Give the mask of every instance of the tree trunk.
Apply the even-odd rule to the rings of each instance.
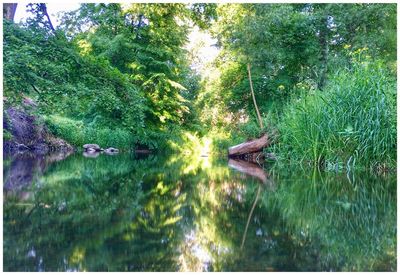
[[[247,220],[245,230],[242,239],[242,241],[240,249],[242,250],[244,246],[245,241],[247,234],[248,229],[252,215],[259,198],[261,191],[261,187],[259,184],[255,201],[254,202],[251,209]]]
[[[48,13],[47,10],[46,4],[42,3],[40,4],[38,5],[40,5],[40,9],[46,17],[48,21],[50,29],[53,31],[54,34],[55,30],[52,23]]]
[[[248,62],[247,67],[249,80],[251,92],[253,101],[256,111],[261,131],[264,128],[263,125],[259,110],[257,105],[253,88],[252,80],[251,75],[251,70],[250,65]]]
[[[321,20],[321,27],[319,37],[319,41],[321,52],[320,58],[321,66],[320,74],[318,82],[318,89],[322,90],[326,83],[326,78],[328,67],[327,63],[328,65],[329,41],[328,16],[324,16]]]
[[[14,17],[16,12],[17,4],[18,3],[3,3],[3,18],[13,21],[14,21]]]
[[[230,147],[228,150],[228,155],[231,156],[235,156],[252,153],[262,151],[263,148],[268,146],[269,142],[267,134],[264,134],[263,136],[257,139],[256,139],[242,143],[238,145]]]

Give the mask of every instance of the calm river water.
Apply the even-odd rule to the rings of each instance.
[[[60,156],[35,157],[24,155],[4,159],[3,210],[3,253],[4,271],[289,271],[396,270],[396,175],[376,176],[368,173],[322,172],[317,170],[277,165],[262,169],[239,162],[189,156],[139,156],[123,154],[113,156],[101,155],[96,158],[87,158],[77,153],[62,160]]]

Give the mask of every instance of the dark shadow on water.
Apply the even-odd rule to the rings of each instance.
[[[36,155],[32,153],[27,152],[25,153],[19,153],[12,155],[7,155],[4,160],[3,171],[4,184],[3,187],[4,190],[10,192],[16,192],[29,186],[39,174],[43,174],[46,168],[53,163],[60,161],[68,157],[72,153],[68,152],[57,152],[51,153],[47,155]]]

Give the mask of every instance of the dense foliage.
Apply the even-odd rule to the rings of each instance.
[[[200,118],[212,128],[225,129],[232,142],[221,143],[223,148],[247,137],[254,138],[266,131],[279,143],[275,150],[282,159],[301,159],[318,164],[334,162],[363,164],[389,163],[396,158],[396,24],[396,5],[386,4],[227,4],[218,6],[217,11],[218,20],[213,24],[211,31],[221,49],[219,56],[210,67],[211,73],[203,79],[203,86],[197,105],[205,110]],[[251,65],[252,79],[256,98],[264,121],[265,129],[260,129],[256,122],[256,114],[250,91],[247,64]],[[350,137],[350,132],[359,133]]]
[[[187,20],[192,14],[188,8],[181,4],[155,5],[83,4],[79,10],[64,15],[61,26],[53,32],[39,8],[29,5],[34,15],[24,26],[19,26],[5,20],[4,29],[4,87],[7,103],[14,104],[20,100],[22,96],[29,96],[38,101],[40,113],[49,114],[45,119],[55,132],[76,145],[91,142],[103,143],[112,146],[109,141],[91,132],[107,131],[117,139],[122,135],[131,137],[119,142],[119,146],[130,147],[136,144],[148,144],[156,147],[169,136],[169,131],[185,122],[185,118],[189,112],[190,104],[186,99],[193,92],[180,83],[190,84],[193,74],[190,73],[183,46],[187,39],[188,27]]]
[[[128,148],[141,144],[159,148],[176,141],[184,142],[187,130],[200,137],[212,138],[215,146],[222,150],[247,138],[254,138],[267,131],[277,144],[274,148],[281,159],[301,159],[320,164],[334,163],[383,164],[394,163],[396,147],[395,107],[396,37],[396,4],[123,4],[82,4],[78,10],[64,13],[60,25],[54,29],[48,18],[44,4],[28,4],[32,17],[23,26],[4,20],[4,93],[8,104],[18,104],[24,96],[32,98],[38,102],[37,111],[52,131],[75,145],[91,142]],[[192,62],[202,63],[196,52],[187,50],[189,35],[196,28],[211,34],[220,53],[212,63],[201,64],[202,70],[196,70]],[[249,87],[248,66],[251,72],[255,96],[265,128],[259,129]]]

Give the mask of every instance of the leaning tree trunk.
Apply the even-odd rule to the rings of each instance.
[[[3,18],[7,19],[11,21],[14,21],[14,17],[16,12],[17,4],[18,3],[3,3]]]
[[[320,48],[321,52],[319,60],[321,64],[320,74],[317,85],[318,89],[322,90],[324,87],[326,83],[328,67],[329,42],[328,39],[329,39],[328,35],[329,31],[328,26],[329,23],[328,16],[325,16],[320,19],[321,21],[321,26],[319,36],[319,40]]]
[[[49,26],[53,33],[55,32],[55,30],[50,18],[49,13],[48,15],[46,4],[42,3],[39,4],[40,9],[43,13],[43,14],[47,19]]]
[[[245,142],[235,146],[230,147],[228,150],[228,157],[236,157],[243,158],[249,161],[259,163],[259,160],[263,159],[264,155],[262,152],[264,147],[268,146],[269,142],[268,135],[264,133],[264,135],[257,139]],[[251,73],[251,68],[248,62],[247,67],[249,80],[251,93],[253,101],[257,115],[258,121],[260,125],[260,128],[262,131],[264,127],[262,121],[260,113],[256,101],[252,82]]]
[[[261,117],[256,101],[253,87],[251,75],[251,68],[249,63],[248,62],[247,67],[249,80],[251,93],[252,95],[253,102],[256,110],[258,120],[260,125],[260,129],[262,130],[264,128],[263,125]]]

